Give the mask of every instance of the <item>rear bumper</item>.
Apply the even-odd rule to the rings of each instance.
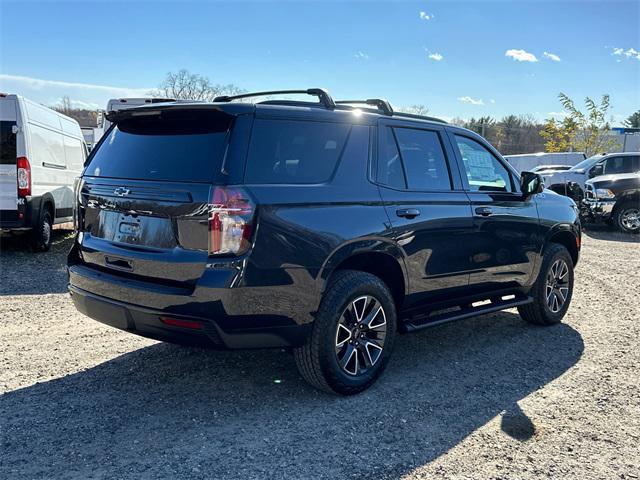
[[[228,273],[224,271],[207,271],[194,290],[177,287],[165,286],[122,277],[105,272],[80,264],[70,264],[69,269],[69,290],[76,308],[82,313],[102,323],[133,333],[158,340],[223,349],[294,347],[303,345],[310,331],[311,323],[298,323],[287,308],[281,308],[275,295],[271,291],[271,302],[264,302],[264,292],[256,292],[257,288],[228,288]],[[190,328],[165,323],[176,319],[178,324],[188,322]]]
[[[16,210],[0,210],[0,233],[14,231],[28,230],[34,227],[40,214],[41,202],[41,197],[28,197],[25,199],[20,199]]]
[[[70,285],[69,290],[75,306],[84,315],[109,326],[145,337],[174,343],[221,349],[276,348],[301,346],[305,341],[310,331],[310,325],[280,326],[224,331],[214,319],[171,314],[161,311],[149,309],[96,295]]]

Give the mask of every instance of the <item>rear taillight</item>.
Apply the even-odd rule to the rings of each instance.
[[[18,195],[20,197],[25,197],[31,195],[31,171],[29,162],[26,157],[17,157],[17,173]]]
[[[74,192],[73,213],[73,217],[74,231],[77,232],[79,231],[81,226],[79,217],[80,213],[80,209],[82,205],[82,188],[84,182],[81,177],[77,177],[74,181]]]
[[[211,198],[209,206],[209,255],[223,255],[227,254],[239,255],[244,253],[250,248],[250,240],[253,228],[253,220],[255,208],[247,192],[237,187],[213,187],[211,194]]]

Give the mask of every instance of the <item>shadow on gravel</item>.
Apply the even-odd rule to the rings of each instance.
[[[640,243],[640,235],[636,234],[625,233],[615,230],[614,228],[607,225],[597,224],[587,224],[583,226],[583,234],[594,239],[608,241],[626,242],[635,243]]]
[[[128,353],[82,372],[11,392],[0,397],[0,478],[259,478],[396,478],[439,457],[501,412],[508,411],[502,427],[507,434],[526,442],[536,428],[515,403],[563,374],[578,361],[584,349],[580,333],[563,324],[547,328],[528,327],[513,313],[503,312],[400,337],[387,373],[368,392],[346,399],[320,393],[307,386],[298,375],[291,355],[283,351],[216,352],[157,344]]]
[[[59,293],[67,293],[66,257],[72,243],[72,233],[67,230],[61,230],[55,229],[53,233],[53,243],[49,252],[39,253],[30,252],[27,236],[8,237],[0,239],[0,295],[25,295]],[[38,271],[37,276],[32,273]]]

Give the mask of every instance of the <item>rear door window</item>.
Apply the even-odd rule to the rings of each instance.
[[[405,171],[409,190],[425,191],[438,190],[451,190],[451,181],[448,166],[438,132],[425,130],[406,128],[394,128],[395,133]]]
[[[384,185],[398,189],[406,189],[405,175],[400,154],[392,127],[382,127],[381,130],[382,139],[380,151],[378,156],[377,171],[377,181]]]
[[[222,164],[232,119],[229,115],[208,110],[182,109],[184,110],[163,110],[161,114],[128,118],[120,121],[107,135],[92,156],[85,175],[103,177],[149,180],[196,182],[214,182],[222,177]]]
[[[640,157],[628,156],[621,157],[615,157],[607,159],[605,164],[604,173],[607,174],[611,174],[632,173],[638,171],[640,168]]]
[[[13,131],[13,127],[17,124],[15,122],[5,121],[0,121],[0,164],[16,165],[17,159],[17,152],[16,135]]]
[[[331,178],[342,152],[350,130],[350,124],[303,121],[263,119],[256,119],[254,123],[248,156],[245,177],[245,183],[280,184],[310,184],[326,182]]]

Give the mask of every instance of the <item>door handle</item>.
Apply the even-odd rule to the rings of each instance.
[[[410,219],[414,218],[420,215],[420,213],[421,213],[419,209],[411,208],[407,208],[409,209],[400,209],[396,210],[396,213],[398,217],[402,217]]]
[[[490,216],[492,213],[492,209],[489,207],[478,207],[475,209],[475,213],[479,216],[484,216],[482,217]]]

